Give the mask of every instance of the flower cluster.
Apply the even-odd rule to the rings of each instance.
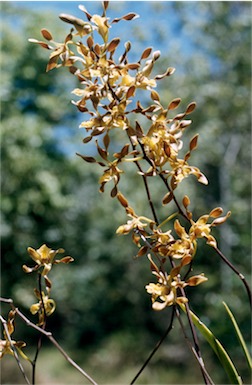
[[[79,6],[87,21],[63,13],[59,19],[73,26],[63,43],[55,42],[50,32],[44,28],[41,32],[46,41],[30,40],[53,52],[49,59],[47,71],[63,66],[68,68],[71,74],[77,77],[80,86],[72,91],[79,99],[72,102],[87,118],[79,125],[86,130],[84,145],[94,140],[97,152],[96,156],[79,155],[84,161],[98,165],[103,169],[99,180],[100,191],[104,192],[106,184],[112,181],[111,197],[116,197],[125,210],[130,219],[116,230],[118,234],[132,234],[133,241],[139,248],[138,256],[150,254],[157,259],[159,268],[150,255],[151,269],[158,280],[156,284],[151,283],[145,287],[152,296],[153,309],[157,310],[187,300],[183,293],[186,286],[195,286],[207,280],[202,274],[183,280],[182,275],[187,266],[186,278],[188,276],[196,254],[198,238],[204,238],[210,246],[217,247],[217,243],[211,232],[214,226],[222,224],[231,213],[221,217],[222,209],[218,207],[194,221],[192,212],[188,208],[190,200],[186,195],[180,204],[175,196],[175,191],[182,181],[190,175],[194,175],[200,183],[207,184],[207,178],[198,168],[189,164],[192,152],[197,148],[198,134],[191,138],[188,150],[183,153],[183,135],[192,122],[188,117],[196,107],[196,102],[189,103],[186,108],[178,113],[173,112],[181,105],[181,99],[177,98],[164,105],[156,89],[159,80],[172,75],[176,68],[169,67],[160,75],[153,75],[153,70],[160,55],[159,51],[152,51],[152,47],[147,47],[136,62],[131,62],[129,55],[131,43],[127,41],[117,55],[121,42],[119,37],[109,40],[109,30],[113,24],[136,19],[138,15],[131,13],[112,20],[106,15],[109,2],[103,1],[103,15],[91,15],[84,6]],[[133,162],[136,166],[137,172],[143,180],[153,218],[147,218],[144,214],[138,216],[118,187],[123,171],[122,162]],[[164,226],[168,220],[162,224],[158,223],[156,211],[151,199],[148,183],[150,177],[157,178],[165,184],[167,190],[161,201],[164,206],[172,202],[177,206],[178,212],[168,218],[175,218],[173,225],[164,231]],[[126,139],[115,153],[116,144],[111,141],[112,134],[116,131]],[[147,92],[150,100],[148,105],[142,106],[139,90]],[[50,258],[43,266],[45,278],[50,269],[52,262]],[[35,270],[41,266],[41,259],[32,251],[32,257],[37,263]],[[49,310],[54,304],[48,302]],[[134,115],[134,124],[130,117]],[[185,226],[181,220],[186,221]]]
[[[58,254],[64,253],[65,250],[61,248],[56,250],[50,248],[43,244],[40,248],[36,250],[29,246],[27,250],[31,258],[35,261],[36,265],[33,267],[28,267],[27,265],[23,265],[24,272],[29,273],[42,269],[41,276],[44,278],[47,295],[42,290],[34,289],[35,295],[39,301],[38,303],[34,304],[29,308],[32,314],[38,314],[39,318],[39,325],[43,325],[45,321],[46,316],[50,316],[54,311],[56,307],[55,301],[49,298],[52,285],[51,281],[48,277],[48,274],[52,268],[52,265],[62,263],[67,264],[75,260],[69,256],[64,257],[60,259],[55,259],[55,256]]]
[[[150,255],[147,255],[150,261],[153,274],[158,278],[158,283],[154,284],[153,282],[145,286],[148,293],[152,295],[152,306],[154,310],[161,310],[176,303],[184,303],[188,301],[187,297],[182,296],[178,296],[178,290],[187,286],[195,286],[207,280],[203,273],[199,275],[193,276],[186,281],[181,280],[180,274],[182,267],[190,263],[192,258],[188,257],[183,257],[179,265],[171,269],[169,276],[166,271],[162,271],[162,269],[159,269],[152,259]]]
[[[117,152],[112,155],[109,155],[110,131],[116,129],[125,131],[127,139],[135,145],[143,146],[145,153],[153,163],[147,175],[163,172],[172,179],[173,189],[185,177],[191,174],[195,174],[200,182],[207,183],[206,179],[197,168],[189,166],[187,161],[192,150],[196,147],[196,139],[192,140],[189,153],[182,159],[176,158],[183,144],[180,138],[184,130],[192,121],[183,119],[195,109],[195,103],[190,103],[184,112],[171,117],[166,116],[180,104],[181,99],[175,99],[170,102],[167,108],[162,107],[158,93],[152,89],[157,86],[157,81],[173,74],[176,69],[169,67],[162,75],[151,76],[155,63],[160,57],[160,51],[152,52],[152,48],[148,47],[142,53],[138,61],[133,63],[129,61],[128,56],[131,46],[130,42],[126,42],[124,51],[117,60],[113,59],[120,44],[120,38],[115,38],[109,41],[109,29],[112,24],[125,20],[134,20],[138,15],[131,13],[110,21],[106,14],[108,4],[104,1],[104,9],[103,16],[90,15],[83,6],[78,7],[86,14],[87,22],[69,15],[60,15],[61,20],[74,26],[69,33],[63,43],[55,42],[50,32],[44,29],[41,31],[43,36],[49,43],[32,39],[30,41],[52,51],[47,68],[47,70],[62,66],[68,67],[71,73],[77,77],[81,86],[71,91],[81,99],[73,102],[82,113],[90,114],[90,118],[83,121],[79,126],[85,129],[88,134],[83,140],[86,144],[96,137],[103,136],[103,148],[96,139],[97,152],[101,160],[88,156],[78,154],[87,162],[98,164],[102,167],[106,167],[100,180],[102,193],[106,183],[113,180],[116,187],[122,171],[117,165],[122,161],[136,161],[144,156],[139,149],[130,151],[128,142]],[[133,101],[138,89],[147,90],[151,94],[152,104],[145,109],[138,100],[134,108],[128,108]],[[146,133],[138,122],[133,126],[128,116],[131,112],[141,115],[148,121],[152,121]],[[103,44],[95,43],[94,37],[96,31],[103,40]],[[86,42],[75,40],[76,36],[86,37]],[[163,167],[167,164],[171,165],[172,171]]]
[[[208,245],[217,248],[217,242],[211,232],[212,227],[223,224],[230,215],[229,211],[225,216],[221,217],[223,211],[219,206],[206,215],[201,216],[196,222],[192,220],[192,214],[187,210],[188,220],[190,217],[190,226],[188,231],[183,227],[177,218],[174,222],[174,228],[164,232],[162,231],[161,226],[156,226],[154,221],[145,217],[137,216],[129,206],[123,201],[130,219],[126,224],[119,226],[117,233],[121,235],[132,233],[134,242],[141,248],[136,256],[140,257],[150,251],[160,263],[159,269],[149,254],[148,257],[151,262],[151,269],[153,273],[158,279],[158,284],[151,283],[146,286],[147,293],[152,294],[153,309],[157,310],[161,310],[165,307],[178,303],[187,302],[187,298],[177,294],[177,291],[181,292],[181,288],[188,286],[195,286],[208,280],[203,274],[192,276],[185,282],[181,279],[182,267],[192,264],[197,248],[197,240],[204,237]],[[166,268],[167,262],[171,264],[171,270],[168,275]],[[190,202],[187,196],[183,201]],[[211,223],[208,223],[210,218],[214,218]],[[141,238],[144,243],[143,247],[140,240]],[[160,299],[161,303],[156,300]]]

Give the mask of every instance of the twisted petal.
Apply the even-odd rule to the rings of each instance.
[[[30,312],[34,315],[39,311],[40,307],[40,303],[35,303],[37,304],[33,304],[30,308]]]
[[[203,273],[201,274],[190,277],[187,281],[186,284],[190,286],[196,286],[208,280],[209,279],[205,277]]]

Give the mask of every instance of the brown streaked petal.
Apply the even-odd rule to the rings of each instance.
[[[106,11],[108,7],[109,3],[109,1],[103,1],[103,7],[104,11]]]
[[[78,156],[79,156],[84,160],[89,163],[96,163],[96,159],[90,156],[85,156],[78,153],[75,154]]]
[[[130,63],[125,66],[127,69],[135,70],[139,68],[140,66],[140,64],[138,63]]]
[[[206,177],[203,173],[199,172],[201,173],[198,173],[197,177],[198,181],[199,182],[203,184],[208,185],[208,181]]]
[[[91,141],[93,138],[92,136],[89,136],[87,137],[82,140],[84,142],[82,143],[87,143]]]
[[[214,226],[220,225],[220,224],[224,223],[231,214],[231,210],[230,212],[229,210],[225,217],[221,217],[214,220],[211,225]]]
[[[197,103],[193,102],[189,104],[186,109],[185,114],[187,115],[191,113],[195,110],[196,106],[196,104]]]
[[[48,288],[49,290],[49,292],[52,286],[52,284],[49,278],[45,275],[44,277],[47,290]]]
[[[93,40],[92,36],[89,36],[87,40],[87,44],[90,50],[92,48],[94,44],[94,40]]]
[[[172,269],[170,273],[170,277],[173,277],[171,278],[178,276],[180,274],[181,266],[180,264],[179,266],[177,266],[173,268]]]
[[[92,15],[91,14],[87,12],[86,8],[82,5],[79,5],[78,8],[85,13],[88,20],[90,21],[92,17]]]
[[[74,30],[72,27],[71,31],[66,37],[64,43],[65,41],[65,44],[72,40],[72,36],[73,38],[72,33]]]
[[[141,56],[140,61],[144,59],[148,58],[151,53],[152,49],[153,48],[150,47],[146,48],[143,52]]]
[[[103,142],[106,149],[107,150],[109,146],[110,142],[110,138],[108,134],[107,132],[103,138]]]
[[[192,259],[193,258],[189,255],[188,255],[184,257],[183,256],[181,263],[181,267],[182,267],[191,263]]]
[[[167,195],[166,193],[162,200],[162,204],[165,205],[169,203],[173,198],[173,194],[172,192],[168,192]]]
[[[210,235],[208,235],[207,240],[207,244],[208,244],[213,247],[215,248],[217,247],[217,243],[214,237]]]
[[[46,43],[45,42],[36,40],[36,39],[31,38],[27,40],[32,43],[38,44],[42,47],[49,50],[52,50],[53,48],[54,47],[50,46]]]
[[[221,207],[217,207],[215,208],[210,212],[209,217],[217,218],[218,217],[223,213],[223,209]]]
[[[116,197],[118,192],[116,184],[111,191],[110,195],[111,195],[112,198]]]
[[[108,52],[112,52],[115,51],[115,50],[119,44],[120,43],[120,39],[118,38],[114,38],[108,45],[107,50]]]
[[[23,265],[22,267],[24,272],[26,273],[30,273],[34,271],[39,270],[37,269],[41,266],[37,265],[31,268],[26,265]]]
[[[160,97],[158,93],[159,92],[157,92],[153,90],[152,89],[151,96],[152,100],[160,102],[158,101],[160,101]]]
[[[179,127],[178,128],[182,129],[187,127],[188,126],[192,123],[192,120],[183,120],[179,123]]]
[[[169,67],[164,74],[159,75],[155,76],[155,78],[153,79],[160,80],[165,77],[167,76],[171,76],[175,71],[175,68],[171,67]]]
[[[190,147],[189,145],[190,151],[193,151],[195,148],[196,150],[198,139],[199,134],[196,134],[190,141]]]
[[[182,202],[184,207],[187,208],[190,204],[190,200],[188,196],[186,195],[185,195]]]
[[[126,99],[128,99],[135,94],[136,87],[134,86],[130,86],[126,94]]]
[[[49,60],[49,61],[46,68],[46,72],[48,72],[57,67],[58,65],[58,63],[59,55],[57,56],[55,56],[50,59]]]
[[[208,278],[204,276],[203,272],[202,274],[193,276],[194,277],[190,277],[187,281],[186,284],[190,286],[196,286],[208,280]]]
[[[176,115],[173,119],[174,120],[180,120],[184,118],[186,114],[184,113],[180,113]]]
[[[55,260],[55,263],[63,263],[67,264],[74,261],[74,258],[70,257],[71,256],[67,256],[65,257],[64,257],[59,260]]]
[[[59,18],[63,21],[67,23],[69,23],[75,26],[76,27],[84,27],[85,23],[83,20],[71,15],[62,13],[62,14],[59,15]]]
[[[116,23],[122,20],[126,20],[127,21],[135,19],[139,17],[139,15],[135,13],[131,13],[127,14],[119,18],[116,18],[112,20],[111,24]]]
[[[171,149],[170,145],[166,142],[164,142],[164,149],[165,153],[167,156],[169,158],[171,154]]]
[[[174,99],[170,102],[168,106],[168,110],[171,110],[176,109],[181,102],[181,98],[177,98],[175,99]]]
[[[42,30],[41,28],[41,33],[44,38],[49,41],[53,39],[52,35],[51,34],[48,30],[43,28]]]
[[[145,255],[149,248],[147,247],[149,246],[142,246],[138,252],[137,255],[137,257],[141,257],[141,256]]]
[[[177,297],[176,302],[180,304],[183,304],[188,302],[188,299],[185,297]]]
[[[98,152],[102,159],[105,159],[103,160],[107,161],[108,155],[107,151],[102,148],[98,145],[98,141],[96,141],[96,144]]]
[[[174,229],[179,237],[182,238],[187,235],[185,231],[184,227],[182,227],[178,219],[177,218],[174,222]]]

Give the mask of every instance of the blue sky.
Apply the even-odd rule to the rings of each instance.
[[[137,13],[140,17],[131,21],[122,21],[114,25],[110,32],[110,39],[116,36],[120,36],[121,41],[122,51],[125,42],[130,40],[134,49],[135,55],[131,52],[131,61],[139,60],[142,52],[146,47],[152,47],[154,51],[159,50],[166,56],[168,52],[172,52],[175,44],[177,48],[181,45],[184,53],[192,55],[192,48],[184,31],[181,25],[177,25],[177,18],[174,12],[173,6],[174,2],[164,1],[111,1],[106,15],[112,19],[124,15],[130,12]],[[78,7],[80,4],[85,5],[86,9],[92,14],[102,14],[102,1],[79,1],[11,1],[15,7],[28,8],[39,13],[49,12],[55,19],[55,23],[64,24],[57,16],[61,13],[67,13],[86,20],[86,16]],[[38,34],[32,37],[41,38],[39,31],[42,28],[46,28],[51,32],[51,21],[45,20],[43,24],[38,26]],[[172,55],[170,61],[163,70],[165,71],[168,66],[174,66]],[[62,135],[68,134],[68,130],[62,127]],[[65,24],[66,30],[66,34],[70,29],[70,24]]]
[[[107,14],[111,19],[130,12],[135,12],[141,17],[134,21],[126,22],[123,21],[119,23],[117,28],[113,28],[116,35],[120,30],[120,36],[126,40],[130,39],[132,42],[133,36],[129,36],[129,30],[136,28],[142,39],[141,46],[143,43],[152,45],[155,50],[160,49],[161,41],[160,36],[163,34],[168,34],[172,37],[176,33],[177,36],[182,42],[185,37],[182,29],[177,29],[174,13],[171,3],[175,2],[163,1],[111,1],[109,7]],[[48,11],[52,14],[55,14],[56,20],[58,20],[58,13],[68,13],[84,19],[87,17],[78,9],[78,5],[83,4],[91,14],[96,13],[100,14],[102,11],[102,1],[13,1],[12,3],[18,7],[26,7],[40,11]],[[158,26],[156,25],[153,29],[153,18],[158,21]]]

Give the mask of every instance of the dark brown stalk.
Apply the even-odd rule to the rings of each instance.
[[[142,366],[131,382],[130,385],[134,384],[137,379],[148,364],[161,345],[169,333],[173,328],[173,324],[175,312],[175,308],[173,305],[172,312],[172,313],[168,328],[167,329],[164,334],[158,342],[152,351],[149,355],[147,359]]]
[[[251,290],[248,283],[245,278],[237,269],[225,256],[218,248],[219,247],[216,247],[214,248],[223,261],[228,265],[231,269],[241,280],[244,285],[248,295],[250,305],[252,308],[252,295]]]
[[[33,385],[35,384],[36,372],[36,366],[39,353],[42,346],[42,340],[43,336],[42,332],[39,336],[36,349],[35,356],[32,362],[32,383]],[[42,326],[42,329],[45,330],[46,326],[46,313],[45,306],[43,301],[42,290],[41,273],[38,273],[38,284],[41,301],[42,305],[42,309],[44,316],[44,322]]]
[[[181,329],[184,335],[184,337],[186,341],[193,353],[201,369],[202,375],[206,384],[210,385],[214,385],[214,383],[210,376],[205,367],[204,362],[200,354],[196,350],[194,346],[191,343],[186,333],[185,328],[183,324],[179,310],[177,306],[176,307],[176,315],[178,320],[180,324]]]
[[[184,212],[181,208],[175,196],[168,183],[166,178],[165,178],[163,174],[159,173],[158,174],[159,176],[162,180],[166,187],[168,191],[173,193],[173,200],[177,207],[180,214],[188,221],[190,221],[186,214]],[[145,160],[152,166],[153,166],[150,160],[146,154],[143,144],[139,141],[139,143],[141,147],[144,157]]]
[[[201,368],[202,374],[205,381],[205,384],[209,384],[209,382],[207,382],[207,379],[203,370],[202,369],[202,365],[204,365],[204,362],[201,353],[198,340],[198,337],[193,323],[188,302],[185,303],[186,312],[193,340],[196,353],[198,358],[198,362],[201,364],[202,362]],[[184,288],[181,287],[180,289],[183,297],[186,297],[186,292],[185,294]]]
[[[150,206],[154,220],[157,225],[159,225],[159,221],[157,217],[156,211],[153,204],[149,188],[147,180],[147,177],[145,176],[143,171],[138,161],[133,162],[135,163],[137,167],[140,172],[143,179],[144,184],[148,200],[148,202]],[[135,146],[132,141],[131,137],[128,135],[130,141],[132,146],[132,149],[135,150]]]

